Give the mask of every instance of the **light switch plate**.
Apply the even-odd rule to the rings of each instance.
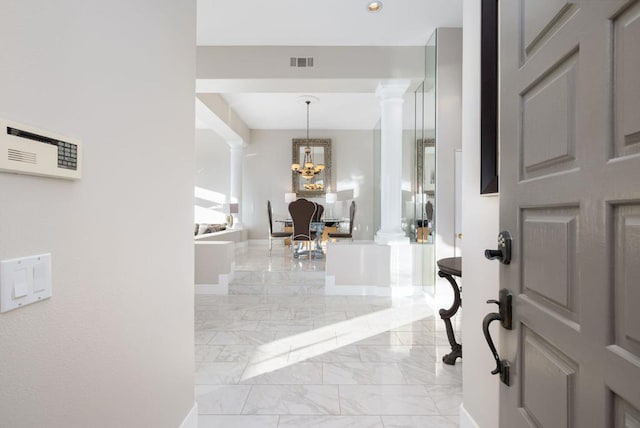
[[[0,312],[5,312],[51,297],[52,293],[51,262],[51,253],[33,256],[0,261]]]

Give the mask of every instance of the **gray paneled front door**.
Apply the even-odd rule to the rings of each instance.
[[[504,428],[536,427],[617,428],[640,428],[640,1],[600,0],[500,0],[500,130],[501,230],[509,230],[514,238],[512,264],[501,266],[500,283],[514,294],[514,330],[501,330],[501,357],[511,362],[511,386],[500,385],[500,426]]]

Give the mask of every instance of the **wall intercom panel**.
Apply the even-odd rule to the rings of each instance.
[[[67,179],[80,179],[82,170],[82,146],[79,140],[0,118],[0,171]]]

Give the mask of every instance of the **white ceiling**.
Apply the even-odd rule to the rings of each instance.
[[[307,0],[278,0],[270,2],[254,0],[197,0],[197,44],[228,46],[254,45],[261,46],[277,45],[332,46],[424,46],[436,27],[461,27],[462,0],[383,0],[383,9],[375,15],[366,10],[367,0],[326,0],[322,2]],[[336,91],[326,87],[325,82],[299,80],[288,82],[278,79],[247,82],[228,80],[215,83],[215,88],[198,86],[198,92],[219,92],[251,129],[306,129],[306,106],[296,99],[302,95],[314,95],[320,99],[319,103],[310,105],[310,129],[372,129],[380,116],[379,103],[374,94],[375,85],[371,81],[351,79],[354,88],[350,90],[342,85]],[[414,113],[412,102],[405,96],[406,118]]]
[[[256,45],[260,46],[279,45],[320,46],[424,46],[435,27],[460,27],[462,23],[462,0],[382,0],[383,6],[380,12],[370,13],[367,9],[368,0],[325,0],[321,2],[312,0],[275,0],[271,1],[257,0],[197,0],[197,45]]]
[[[293,93],[236,93],[223,95],[226,101],[251,129],[306,129],[306,104],[299,98],[304,95],[312,95],[318,98],[319,102],[314,102],[310,105],[309,114],[310,129],[373,129],[380,115],[379,103],[373,93],[315,93],[311,94]]]

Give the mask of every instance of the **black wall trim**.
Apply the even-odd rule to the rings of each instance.
[[[498,193],[498,187],[498,0],[482,0],[481,19],[481,181],[480,194]]]

